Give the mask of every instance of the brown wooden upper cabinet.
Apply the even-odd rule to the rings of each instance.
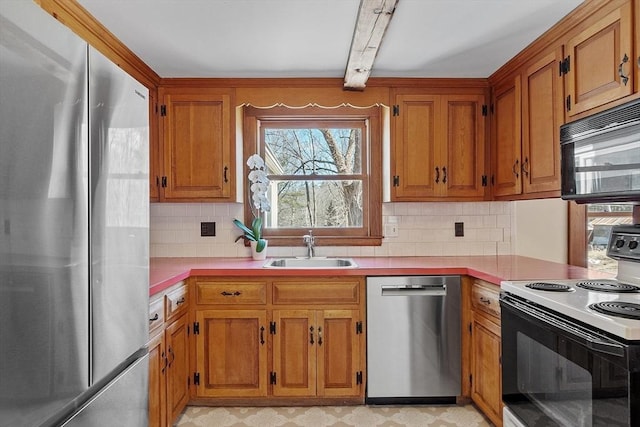
[[[397,93],[394,99],[392,126],[392,200],[397,201],[415,201],[445,199],[470,200],[480,200],[484,198],[486,185],[485,166],[485,121],[486,109],[484,93],[433,94],[414,92],[408,93]]]
[[[491,182],[494,197],[507,196],[521,193],[522,188],[521,171],[521,156],[522,152],[521,139],[521,79],[520,74],[506,79],[495,86],[493,90],[492,135],[491,139],[492,143]]]
[[[491,180],[494,197],[498,198],[525,195],[559,196],[560,184],[560,154],[559,129],[563,122],[563,86],[562,77],[558,71],[558,65],[562,59],[562,48],[558,47],[536,56],[524,66],[519,74],[509,77],[494,87],[492,139],[492,171]]]
[[[627,0],[614,10],[601,17],[583,30],[572,36],[565,45],[565,57],[561,67],[562,72],[566,74],[566,112],[568,120],[576,115],[632,94],[634,90],[634,79],[637,59],[634,54],[633,41],[632,4]]]
[[[159,123],[162,158],[160,162],[162,166],[161,173],[156,180],[158,184],[159,201],[231,201],[234,196],[235,184],[234,160],[235,144],[232,128],[231,89],[222,89],[167,87],[160,87],[159,92]]]
[[[561,180],[560,169],[560,134],[559,129],[563,122],[563,91],[562,78],[558,71],[558,65],[562,57],[562,48],[558,47],[547,52],[534,59],[526,66],[522,78],[522,145],[521,174],[523,186],[522,190],[524,194],[554,191],[559,193]]]

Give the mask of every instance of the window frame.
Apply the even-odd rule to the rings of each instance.
[[[343,105],[336,107],[322,107],[315,105],[297,108],[280,105],[269,107],[257,107],[248,105],[244,107],[243,128],[243,184],[244,215],[245,223],[251,223],[253,216],[248,202],[250,198],[246,177],[248,173],[246,161],[251,154],[258,153],[264,157],[263,134],[263,122],[270,124],[280,122],[288,124],[294,123],[303,128],[322,128],[333,122],[364,122],[361,171],[363,191],[363,210],[362,227],[336,228],[313,228],[317,246],[380,246],[382,242],[382,118],[383,110],[381,106],[357,107]],[[269,246],[298,246],[302,244],[302,235],[307,234],[309,228],[295,228],[263,229],[263,237],[269,240]],[[306,175],[299,178],[309,181],[319,180],[353,178],[354,175]]]

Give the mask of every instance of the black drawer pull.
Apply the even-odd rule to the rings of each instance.
[[[151,322],[155,321],[159,319],[159,315],[160,314],[156,313],[155,314],[151,319],[150,317],[149,322]]]
[[[184,296],[182,297],[178,300],[177,299],[176,304],[177,306],[186,302],[186,298]]]
[[[224,291],[220,293],[222,294],[220,295],[225,296],[240,296],[241,294],[241,292],[240,291],[230,292]]]

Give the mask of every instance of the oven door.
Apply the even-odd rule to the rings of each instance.
[[[590,426],[603,427],[640,425],[637,412],[633,414],[631,398],[638,400],[632,389],[637,388],[640,377],[637,373],[631,374],[628,368],[628,347],[545,310],[503,293],[501,297],[502,319],[502,360],[503,402],[526,426]]]

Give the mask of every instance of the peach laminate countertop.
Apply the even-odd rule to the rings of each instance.
[[[245,276],[338,276],[345,275],[368,276],[401,275],[443,275],[448,274],[467,275],[499,285],[501,280],[586,279],[609,277],[612,275],[588,270],[584,268],[526,257],[525,256],[460,256],[424,257],[353,257],[359,268],[351,269],[285,269],[263,268],[264,261],[255,261],[250,258],[150,258],[150,295],[156,294],[176,283],[191,276],[211,276],[222,277]]]

